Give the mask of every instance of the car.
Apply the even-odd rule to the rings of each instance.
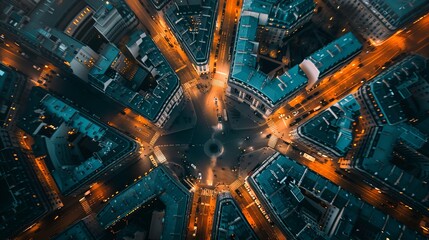
[[[295,111],[291,114],[294,116],[298,115],[299,114],[299,110]]]
[[[238,196],[243,197],[242,193],[238,190],[240,189],[236,189],[235,192],[236,192]]]
[[[222,123],[222,116],[218,115],[218,122],[221,123]]]
[[[324,106],[328,105],[328,102],[326,100],[322,99],[320,102],[321,105]]]
[[[40,71],[41,69],[41,67],[35,65],[32,66],[35,70]]]

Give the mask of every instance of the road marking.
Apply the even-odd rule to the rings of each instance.
[[[187,66],[188,65],[184,65],[174,71],[176,72],[176,73],[180,71],[181,70],[185,69]]]
[[[246,209],[254,205],[256,203],[253,201],[245,207]]]
[[[229,75],[223,72],[217,71],[215,72],[225,76],[227,76]]]
[[[271,118],[268,122],[267,120],[267,124],[271,131],[274,133],[278,131],[277,128],[277,127],[273,120]]]
[[[157,158],[158,162],[162,163],[161,164],[167,161],[165,156],[162,152],[158,147],[154,147],[154,153]]]
[[[80,199],[79,202],[80,203],[82,207],[85,212],[86,213],[88,214],[92,212],[92,210],[88,202],[85,197],[84,197]]]
[[[161,133],[157,131],[152,138],[149,144],[152,145],[154,145],[156,141],[157,141],[161,134],[159,134]]]
[[[232,191],[234,191],[242,186],[243,184],[242,180],[238,179],[237,180],[230,184],[229,187]]]

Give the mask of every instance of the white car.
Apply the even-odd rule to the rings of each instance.
[[[33,65],[33,68],[38,71],[42,70],[41,69],[41,68],[35,65]]]
[[[297,111],[299,110],[295,111],[291,114],[294,116],[298,115],[299,111]]]

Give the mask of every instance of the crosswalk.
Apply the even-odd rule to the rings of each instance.
[[[240,179],[235,180],[233,183],[232,182],[229,186],[230,190],[233,191],[234,191],[243,185],[243,181]]]
[[[277,144],[278,138],[276,136],[272,135],[269,139],[268,144],[269,147],[274,148],[275,148],[276,144]]]
[[[190,89],[190,88],[194,87],[195,83],[196,85],[197,79],[193,79],[183,84],[183,88],[186,90]]]
[[[161,135],[161,133],[157,131],[152,138],[149,144],[152,145],[156,144],[155,143]]]
[[[84,197],[79,200],[79,201],[82,207],[86,214],[88,214],[92,212],[92,210],[88,202],[85,197]]]
[[[271,119],[267,121],[267,124],[270,129],[273,133],[278,132],[277,126],[272,119]]]
[[[162,152],[159,147],[154,147],[154,153],[158,161],[158,162],[163,163],[167,161],[166,157],[165,156]]]
[[[202,188],[201,191],[201,195],[204,196],[213,196],[215,195],[215,191],[210,189]]]

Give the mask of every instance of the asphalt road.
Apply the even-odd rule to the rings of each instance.
[[[268,140],[259,134],[267,127],[261,127],[248,130],[232,130],[227,122],[222,122],[222,130],[218,129],[218,113],[224,108],[223,101],[225,84],[213,84],[208,92],[204,93],[193,87],[189,88],[197,116],[197,122],[194,129],[163,136],[153,145],[159,146],[170,161],[183,165],[185,160],[177,156],[177,150],[185,153],[188,168],[193,163],[196,167],[194,174],[202,173],[202,185],[215,185],[222,182],[232,183],[238,176],[230,170],[237,164],[237,158],[242,155],[242,150],[250,151],[266,146]],[[384,63],[403,52],[414,52],[429,56],[429,37],[427,33],[429,29],[429,17],[427,17],[394,36],[373,51],[364,50],[353,61],[331,76],[326,77],[316,91],[320,91],[319,95],[303,104],[302,102],[309,94],[303,93],[275,113],[272,118],[272,132],[288,141],[289,124],[294,118],[288,119],[278,118],[280,114],[290,115],[289,106],[295,106],[300,112],[296,117],[318,106],[321,99],[340,98],[356,90],[362,83],[363,78],[368,80],[380,72]],[[78,105],[97,115],[104,121],[119,129],[148,142],[156,132],[146,121],[131,113],[121,114],[121,107],[81,82],[70,79],[65,80],[61,77],[53,77],[46,87],[70,99]],[[396,201],[386,194],[360,181],[355,181],[336,171],[335,166],[329,163],[309,162],[301,157],[297,152],[286,146],[276,145],[279,151],[295,159],[377,207],[410,226],[417,226],[419,215],[399,203],[394,209],[382,204],[388,201]],[[177,72],[182,83],[187,83],[199,78],[187,57],[169,30],[161,15],[157,14],[150,4],[142,4],[137,1],[126,0],[127,2],[154,39],[157,45]],[[79,201],[83,196],[64,198],[65,207],[48,215],[30,230],[20,235],[17,239],[45,239],[61,231],[69,225],[87,214]],[[117,174],[112,180],[101,180],[91,189],[92,194],[86,199],[93,213],[102,208],[103,199],[111,197],[149,170],[151,165],[143,155],[141,160]],[[216,30],[215,41],[220,41],[217,69],[214,79],[224,81],[229,71],[229,49],[232,45],[231,39],[236,17],[236,1],[227,1],[221,36]],[[0,44],[0,61],[17,68],[37,82],[42,73],[31,67],[35,64],[42,67],[47,64],[50,69],[56,69],[49,63],[30,54],[29,59],[21,55],[19,47],[7,40],[8,46]],[[246,217],[262,239],[278,239],[272,236],[281,236],[278,229],[270,226],[244,187],[240,187],[243,197],[232,194],[238,201]],[[224,147],[224,153],[214,161],[204,152],[204,144],[212,137],[218,139]],[[197,225],[202,233],[207,232],[209,228],[204,228],[210,221],[208,217]],[[204,205],[201,211],[202,216],[208,216],[208,206]],[[212,205],[212,201],[203,198],[205,203]],[[219,10],[218,23],[223,11]],[[213,59],[215,49],[213,47],[211,57]],[[223,1],[221,0],[218,6],[223,7]],[[214,97],[218,99],[217,107]],[[359,63],[364,65],[359,68]]]

